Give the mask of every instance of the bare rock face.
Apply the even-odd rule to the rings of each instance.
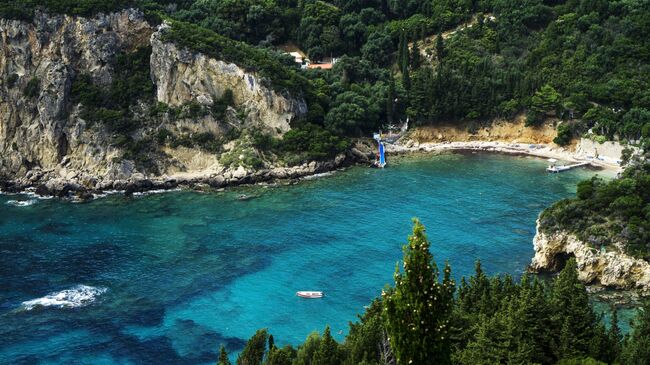
[[[173,106],[178,106],[191,102],[197,102],[203,105],[211,105],[229,89],[233,92],[235,104],[247,112],[246,124],[260,123],[273,133],[284,133],[290,129],[289,121],[308,112],[304,99],[288,97],[262,85],[257,74],[247,72],[235,64],[215,59],[199,53],[194,53],[170,43],[163,43],[159,38],[170,27],[164,23],[151,37],[152,52],[151,61],[151,76],[157,87],[157,101]]]
[[[235,65],[179,48],[175,44],[161,42],[160,35],[166,29],[164,24],[157,30],[148,23],[140,10],[129,9],[109,14],[101,14],[88,18],[38,13],[31,22],[0,19],[0,181],[11,181],[22,187],[40,184],[50,190],[57,190],[60,185],[69,182],[90,189],[107,189],[121,181],[134,180],[144,177],[153,179],[166,174],[183,173],[193,177],[216,173],[223,170],[216,155],[196,148],[174,148],[158,154],[152,162],[158,169],[149,170],[123,158],[124,152],[114,142],[113,136],[101,125],[90,126],[80,115],[80,106],[72,101],[71,87],[76,77],[82,74],[89,75],[96,85],[110,85],[115,74],[113,67],[116,56],[151,45],[151,77],[156,86],[157,101],[174,106],[195,102],[209,107],[228,90],[232,90],[236,109],[228,107],[223,120],[216,120],[210,115],[194,118],[177,119],[165,118],[148,123],[149,100],[139,102],[135,112],[142,120],[142,127],[128,136],[135,140],[152,135],[161,127],[173,134],[185,131],[190,134],[208,133],[217,136],[230,129],[260,126],[270,133],[281,134],[289,130],[289,121],[308,112],[304,99],[279,93],[263,85],[256,74],[247,72]],[[60,180],[61,184],[47,187],[42,183],[49,180]],[[246,118],[241,120],[239,111],[245,111]]]
[[[650,290],[650,264],[644,260],[632,257],[622,252],[613,251],[609,252],[602,252],[591,247],[586,243],[579,240],[575,235],[565,232],[544,233],[541,229],[538,221],[536,234],[534,240],[535,255],[530,266],[531,270],[536,272],[549,271],[556,271],[561,268],[562,260],[569,256],[575,257],[577,265],[579,279],[586,284],[598,283],[607,287],[622,289],[630,289],[634,288],[646,290]]]
[[[0,131],[0,170],[5,175],[11,177],[21,176],[36,167],[48,170],[59,168],[64,156],[68,156],[66,163],[70,167],[104,173],[116,153],[105,141],[105,136],[87,134],[84,121],[76,117],[70,102],[70,90],[73,78],[80,73],[89,74],[99,85],[108,85],[112,80],[112,69],[111,62],[117,54],[146,44],[153,30],[144,19],[143,14],[135,10],[125,10],[120,12],[87,18],[60,15],[52,16],[38,12],[32,22],[0,19]]]

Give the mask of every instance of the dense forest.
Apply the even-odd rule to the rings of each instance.
[[[625,170],[620,179],[608,181],[595,177],[578,184],[576,198],[559,201],[543,212],[540,218],[543,229],[550,231],[564,230],[576,234],[580,239],[598,249],[602,247],[616,250],[618,245],[624,247],[626,252],[639,258],[650,259],[650,164],[646,163],[632,166]]]
[[[333,339],[329,327],[321,334],[314,332],[299,346],[276,347],[274,338],[264,329],[257,332],[249,341],[236,360],[237,365],[273,365],[434,364],[602,364],[608,363],[633,364],[646,364],[650,362],[650,304],[640,310],[630,334],[622,336],[615,309],[607,326],[602,316],[594,311],[584,286],[578,281],[575,260],[571,259],[557,277],[549,283],[525,274],[518,283],[509,276],[487,277],[477,261],[475,275],[456,284],[451,277],[451,267],[447,264],[440,272],[429,250],[429,242],[422,225],[417,220],[404,248],[404,262],[396,269],[394,286],[384,288],[381,298],[374,301],[356,323],[351,323],[349,333],[342,344]],[[218,365],[230,364],[226,349],[222,347]]]
[[[650,21],[650,3],[643,0],[528,0],[516,3],[504,0],[336,0],[332,1],[312,0],[79,0],[14,1],[0,0],[0,17],[30,19],[38,8],[51,12],[86,15],[129,7],[138,7],[144,10],[152,23],[168,20],[172,25],[167,40],[238,64],[265,77],[275,89],[304,95],[309,105],[309,115],[294,124],[295,129],[307,128],[310,132],[296,134],[309,137],[316,128],[329,135],[343,137],[367,135],[371,131],[409,119],[419,124],[447,123],[464,120],[487,124],[495,118],[511,118],[525,112],[527,124],[532,128],[550,118],[558,127],[557,144],[568,144],[571,138],[587,134],[600,141],[615,139],[646,147],[650,138]],[[338,59],[332,71],[303,70],[280,50],[286,44],[297,45],[314,62],[330,56]],[[337,142],[322,147],[328,157],[346,144]],[[261,145],[281,149],[276,142]],[[315,150],[314,157],[324,156]]]

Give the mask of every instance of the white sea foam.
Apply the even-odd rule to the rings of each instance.
[[[319,173],[311,175],[308,175],[302,178],[304,180],[311,180],[325,177],[333,175],[334,173],[333,171],[329,171],[327,172]]]
[[[99,287],[101,288],[83,285],[77,285],[75,287],[57,292],[51,293],[43,297],[23,302],[21,308],[25,310],[31,310],[38,307],[76,308],[86,306],[94,302],[98,296],[106,292],[106,288]]]
[[[158,189],[150,190],[142,192],[135,192],[134,191],[133,196],[143,196],[157,194],[161,194],[169,192],[175,192],[183,190],[180,188],[175,188],[173,189]]]
[[[38,202],[37,201],[36,199],[31,199],[29,200],[10,200],[5,203],[8,205],[9,205],[17,207],[23,207],[32,205]]]

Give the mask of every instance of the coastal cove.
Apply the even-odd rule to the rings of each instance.
[[[54,199],[38,200],[22,195],[0,195],[0,270],[6,283],[0,290],[0,334],[5,342],[0,348],[0,363],[65,362],[72,359],[93,363],[161,362],[198,364],[214,362],[220,342],[236,353],[257,328],[267,327],[279,344],[301,342],[311,331],[330,325],[336,338],[342,339],[351,322],[391,279],[395,264],[401,257],[401,247],[410,228],[410,218],[417,216],[427,227],[435,259],[440,264],[449,259],[455,279],[472,274],[475,260],[480,258],[488,274],[506,273],[520,277],[533,256],[532,240],[538,213],[554,201],[574,195],[576,182],[596,174],[591,170],[579,169],[560,174],[546,174],[546,162],[538,158],[466,153],[420,157],[401,157],[384,170],[357,167],[292,186],[248,186],[216,193],[176,192],[127,198],[119,194],[81,204]],[[324,290],[326,298],[307,302],[294,296],[296,290]],[[241,193],[255,198],[244,201],[237,199]]]

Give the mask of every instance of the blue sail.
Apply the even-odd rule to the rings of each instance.
[[[386,165],[385,158],[384,150],[384,146],[382,142],[379,142],[379,167],[383,167]]]

